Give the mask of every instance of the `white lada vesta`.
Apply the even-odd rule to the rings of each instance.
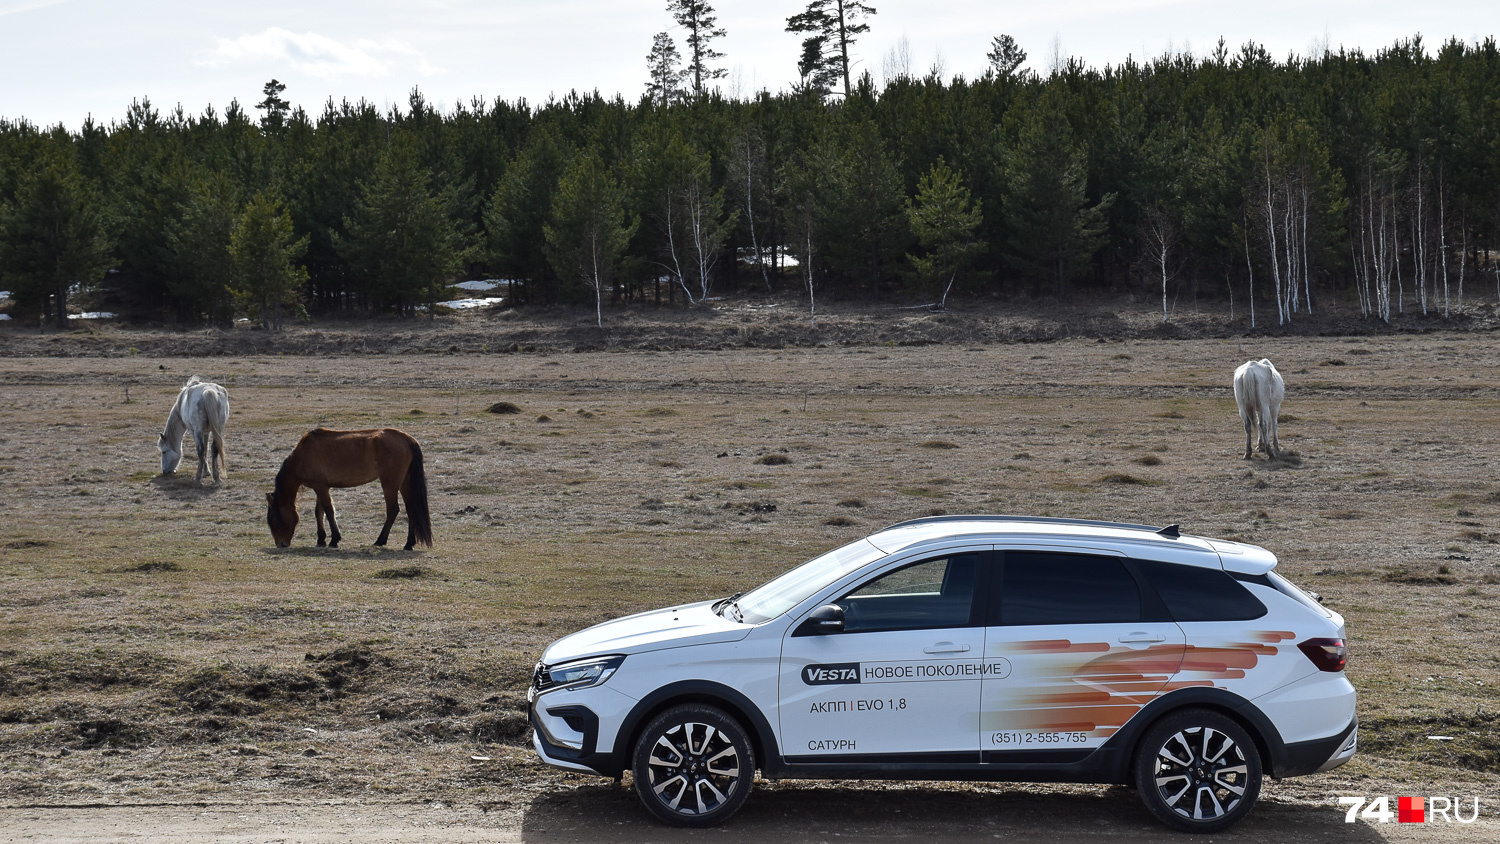
[[[552,643],[538,664],[529,696],[535,750],[551,765],[618,778],[628,769],[645,808],[667,823],[703,827],[726,820],[746,801],[757,769],[767,778],[870,778],[1118,783],[1136,786],[1149,811],[1171,827],[1202,833],[1227,828],[1251,810],[1265,775],[1281,778],[1327,771],[1351,759],[1356,747],[1355,691],[1345,675],[1344,620],[1273,571],[1277,559],[1263,548],[1144,526],[1073,520],[983,516],[930,518],[901,523],[818,557],[742,595],[648,612],[594,626]]]

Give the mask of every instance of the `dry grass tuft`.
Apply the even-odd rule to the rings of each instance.
[[[761,465],[774,466],[786,465],[792,462],[790,458],[783,454],[767,454],[755,460],[754,463]]]
[[[1144,456],[1136,458],[1133,462],[1145,466],[1156,466],[1161,465],[1163,461],[1158,457],[1149,454]]]
[[[1165,483],[1159,480],[1141,478],[1136,476],[1125,473],[1114,472],[1101,476],[1096,483],[1104,483],[1124,485],[1153,486],[1159,486]]]
[[[845,527],[854,526],[860,524],[856,520],[843,516],[833,516],[823,520],[823,524],[827,526]]]
[[[433,574],[432,570],[418,565],[408,565],[406,566],[394,567],[383,569],[374,573],[372,577],[378,579],[412,579],[427,576]]]
[[[667,417],[673,417],[679,415],[677,411],[671,408],[658,406],[654,406],[644,410],[643,415],[650,417],[662,418]]]
[[[512,402],[506,401],[502,401],[491,404],[487,409],[487,413],[504,415],[513,414],[519,414],[521,410],[520,406]]]
[[[1385,582],[1409,585],[1453,585],[1458,582],[1457,578],[1446,571],[1447,567],[1443,566],[1436,572],[1411,572],[1403,567],[1389,570],[1381,577]]]
[[[118,573],[149,572],[163,571],[174,572],[184,570],[181,565],[172,561],[150,561],[111,570]]]
[[[1184,414],[1174,410],[1170,410],[1153,414],[1151,415],[1155,418],[1172,419],[1181,419],[1186,418]]]
[[[934,440],[923,441],[919,447],[931,449],[957,449],[959,446],[951,442],[943,440]]]

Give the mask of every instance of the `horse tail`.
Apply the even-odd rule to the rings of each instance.
[[[405,482],[405,493],[408,520],[412,536],[418,544],[429,547],[433,544],[427,485],[421,447],[413,438],[410,442],[411,461]]]
[[[222,402],[214,402],[210,404],[210,426],[213,436],[213,457],[218,463],[227,478],[227,459],[223,442],[224,433],[227,423],[229,408],[227,392],[220,387],[217,394],[222,398]]]

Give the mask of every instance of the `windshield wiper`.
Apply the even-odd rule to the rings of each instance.
[[[738,592],[733,595],[719,601],[712,606],[712,610],[721,617],[725,617],[722,611],[725,607],[731,608],[735,615],[735,621],[743,622],[743,616],[735,601],[745,593],[743,592]]]

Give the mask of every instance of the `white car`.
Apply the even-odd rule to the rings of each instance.
[[[1232,826],[1252,808],[1265,775],[1280,778],[1323,772],[1349,761],[1356,749],[1355,691],[1345,675],[1344,619],[1274,572],[1276,558],[1263,548],[1138,525],[1050,518],[962,516],[910,520],[835,549],[742,595],[652,611],[600,624],[553,642],[536,668],[529,696],[536,753],[553,766],[618,778],[631,770],[635,790],[651,814],[673,825],[706,826],[724,821],[744,803],[758,769],[767,778],[858,778],[1083,782],[1133,784],[1154,816],[1177,829],[1206,833]]]

